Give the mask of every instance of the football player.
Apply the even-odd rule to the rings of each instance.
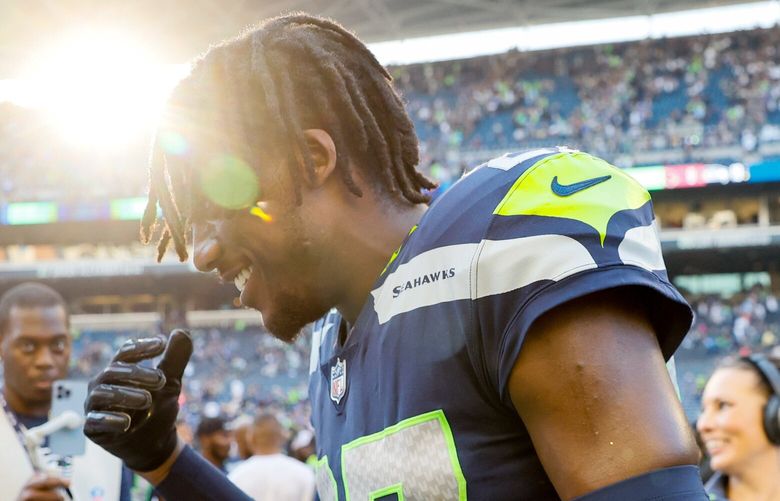
[[[390,498],[405,499],[705,499],[697,468],[698,452],[665,365],[689,328],[691,310],[668,279],[654,225],[650,195],[628,175],[587,153],[557,148],[505,155],[476,168],[429,207],[425,192],[435,185],[417,170],[419,140],[388,73],[356,37],[331,20],[294,13],[269,20],[250,32],[211,49],[177,88],[153,150],[149,202],[142,228],[147,239],[160,206],[163,224],[160,256],[171,242],[182,261],[187,258],[186,236],[193,229],[195,266],[237,283],[243,304],[261,311],[266,328],[281,340],[292,340],[305,324],[316,321],[309,387],[317,440],[319,497],[325,500]],[[176,400],[192,343],[184,331],[174,332],[157,371],[136,363],[161,353],[167,344],[161,339],[140,340],[126,346],[92,385],[103,390],[88,399],[86,431],[91,438],[151,480],[166,499],[243,499],[241,494],[175,437]]]

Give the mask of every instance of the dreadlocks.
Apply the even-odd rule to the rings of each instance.
[[[314,164],[303,133],[306,128],[322,128],[330,134],[338,151],[336,168],[348,189],[358,197],[364,195],[354,180],[350,159],[364,170],[363,174],[374,186],[410,203],[426,203],[430,200],[421,190],[435,188],[435,184],[415,169],[419,159],[417,136],[402,101],[391,85],[392,78],[361,41],[334,21],[299,13],[270,19],[235,39],[212,48],[194,64],[192,72],[175,90],[169,103],[169,127],[187,138],[198,137],[193,145],[206,152],[228,152],[253,161],[269,150],[285,154],[297,202],[301,203],[301,176],[314,176]],[[141,237],[146,244],[151,239],[157,220],[157,204],[161,207],[163,227],[158,246],[158,259],[162,258],[171,240],[181,261],[187,259],[186,238],[196,205],[203,205],[204,201],[195,201],[192,167],[199,168],[206,162],[184,161],[166,152],[159,133],[152,150],[148,203],[142,220]]]

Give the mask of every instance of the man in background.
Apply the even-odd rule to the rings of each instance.
[[[7,291],[0,299],[0,357],[4,365],[2,396],[5,412],[15,419],[20,432],[47,422],[52,403],[52,389],[53,381],[66,377],[71,351],[71,339],[69,333],[69,318],[64,300],[60,294],[45,285],[34,283],[23,283]],[[62,499],[59,491],[69,483],[66,479],[38,472],[27,483],[17,499],[28,501],[40,499]]]
[[[13,287],[0,297],[0,358],[3,364],[3,385],[2,392],[3,410],[15,420],[20,432],[39,426],[48,421],[52,403],[52,386],[54,382],[67,376],[71,353],[71,343],[69,315],[65,301],[57,291],[43,284],[28,282]],[[63,499],[61,489],[69,484],[68,480],[38,471],[27,483],[17,499],[26,501]],[[132,471],[123,468],[121,500],[129,500],[129,485],[132,478]]]
[[[226,474],[225,463],[229,456],[232,439],[231,432],[227,429],[225,420],[220,417],[203,417],[197,427],[196,437],[200,446],[201,455],[219,470]]]
[[[237,465],[228,478],[237,486],[256,501],[309,501],[313,499],[315,491],[315,481],[313,471],[304,464],[284,454],[282,448],[285,441],[285,433],[280,423],[273,415],[265,414],[256,418],[249,434],[249,442],[254,456]]]

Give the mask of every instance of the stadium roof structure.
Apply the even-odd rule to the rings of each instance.
[[[11,77],[34,51],[54,39],[59,32],[90,27],[109,29],[116,27],[141,36],[149,44],[160,49],[167,61],[173,63],[183,62],[207,48],[210,43],[232,36],[261,19],[289,11],[300,10],[333,17],[357,33],[367,42],[375,42],[486,29],[638,15],[649,15],[690,9],[749,3],[743,0],[426,0],[138,0],[131,2],[120,0],[7,0],[0,3],[0,78]]]

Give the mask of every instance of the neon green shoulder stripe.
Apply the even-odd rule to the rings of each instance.
[[[598,233],[603,247],[609,221],[618,211],[640,208],[650,200],[650,195],[642,186],[626,173],[602,160],[582,152],[566,152],[546,157],[523,173],[495,209],[494,214],[503,216],[534,215],[564,218],[580,221],[594,228]]]
[[[386,272],[390,265],[394,262],[401,250],[403,243],[394,251],[385,267],[380,274],[380,276]],[[414,225],[408,233],[407,237],[413,233],[418,227],[418,225]]]

